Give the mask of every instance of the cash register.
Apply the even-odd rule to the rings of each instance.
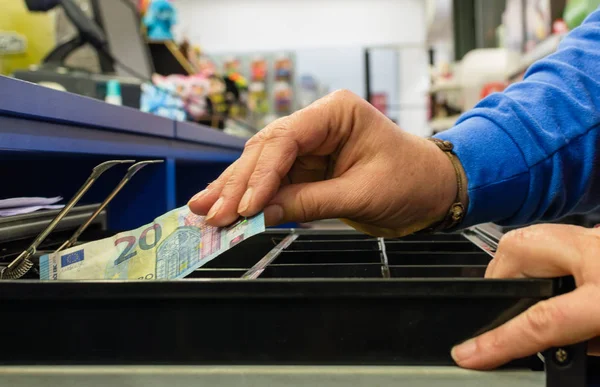
[[[15,78],[51,87],[89,97],[104,100],[107,93],[107,82],[117,80],[120,84],[122,104],[134,108],[140,108],[141,83],[150,80],[155,69],[150,50],[140,30],[140,19],[135,6],[127,0],[90,0],[93,18],[89,18],[73,0],[25,0],[29,11],[46,12],[58,6],[62,7],[68,19],[77,31],[73,38],[60,44],[46,55],[41,64],[22,70],[17,70],[12,74]],[[101,73],[94,73],[82,68],[70,67],[66,64],[69,57],[83,46],[90,47],[98,61]]]
[[[588,386],[585,344],[550,349],[538,355],[516,360],[497,371],[477,372],[455,368],[448,350],[455,344],[505,322],[537,302],[572,289],[573,283],[568,278],[483,280],[485,268],[497,248],[501,232],[493,225],[482,225],[458,233],[388,239],[372,237],[347,230],[270,229],[229,250],[182,280],[170,281],[40,281],[36,265],[20,279],[0,280],[0,295],[5,333],[0,354],[0,380],[15,380],[15,386],[57,385],[78,380],[87,386],[114,385],[240,386],[277,385],[342,385],[481,386]],[[53,220],[59,209],[0,219],[0,267],[5,268]],[[54,250],[97,209],[99,205],[75,206],[39,247],[40,252]],[[82,243],[111,236],[103,210],[77,242]]]

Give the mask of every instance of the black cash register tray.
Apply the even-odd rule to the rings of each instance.
[[[483,278],[490,255],[462,234],[415,236],[399,239],[380,239],[349,231],[274,229],[250,238],[209,263],[184,280],[163,281],[40,281],[34,278],[0,282],[0,301],[4,331],[0,364],[109,364],[346,365],[453,365],[449,350],[453,345],[507,321],[537,302],[561,292],[561,281],[554,279],[523,279],[491,280]],[[507,367],[544,368],[537,356],[512,361]],[[255,279],[241,278],[256,266]],[[266,266],[264,256],[273,260]]]

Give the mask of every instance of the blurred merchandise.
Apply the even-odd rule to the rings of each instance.
[[[248,106],[251,113],[259,115],[263,115],[269,113],[269,106],[268,99],[264,83],[260,82],[253,82],[249,85]]]
[[[214,75],[216,71],[216,66],[214,62],[207,57],[203,56],[200,56],[198,60],[199,68],[199,73],[204,75],[207,76]]]
[[[553,22],[552,31],[553,34],[557,34],[562,35],[568,33],[569,29],[566,23],[563,19],[559,19]]]
[[[371,94],[371,99],[370,101],[373,106],[382,113],[386,115],[387,115],[388,97],[387,93],[383,92],[379,93],[375,92]]]
[[[291,85],[293,74],[292,67],[293,67],[291,59],[289,57],[282,55],[277,58],[274,65],[275,83],[273,88],[274,96],[274,103],[276,114],[285,115],[292,113],[293,94],[292,85]]]
[[[118,80],[112,79],[107,82],[105,102],[116,105],[122,105],[121,86]]]
[[[225,94],[226,90],[226,85],[224,79],[216,74],[209,77],[209,86],[208,99],[211,113],[210,122],[211,126],[223,129],[224,125],[224,120],[226,116],[228,109],[227,99]]]
[[[503,81],[497,81],[493,82],[485,83],[481,89],[480,95],[480,99],[486,98],[488,96],[492,94],[497,92],[501,92],[507,87],[507,83]]]
[[[169,0],[152,0],[146,10],[143,20],[147,31],[148,39],[157,41],[172,40],[174,39],[171,29],[176,23],[176,10]]]
[[[430,127],[436,132],[447,129],[453,125],[456,118],[462,111],[463,107],[464,99],[459,77],[461,62],[451,64],[446,61],[440,61],[437,67],[432,67],[431,72],[431,82],[429,106],[430,110],[429,117],[430,121]]]
[[[580,25],[586,17],[600,6],[600,0],[567,0],[567,3],[565,7],[563,18],[569,29],[573,29]]]
[[[460,85],[463,100],[461,110],[466,111],[472,109],[480,100],[483,90],[487,84],[493,83],[497,85],[505,81],[507,69],[518,60],[519,55],[506,49],[475,49],[466,54],[461,62],[460,69],[457,78]]]
[[[279,114],[283,115],[292,113],[292,98],[293,94],[291,86],[288,82],[284,81],[277,81],[274,86],[275,111]]]
[[[168,77],[163,77],[159,75],[155,75],[152,79],[154,84],[146,83],[142,85],[142,92],[140,105],[140,109],[145,112],[172,119],[183,122],[186,118],[186,113],[184,103],[181,97],[178,96],[178,89],[181,83],[179,79],[175,79],[174,76]]]
[[[0,55],[6,56],[9,55],[22,55],[26,53],[27,47],[27,39],[22,35],[15,32],[10,32],[0,31]]]
[[[506,0],[506,9],[502,16],[503,27],[501,31],[503,35],[502,39],[504,43],[503,47],[519,53],[523,52],[525,44],[525,36],[523,27],[525,23],[524,19],[525,15],[523,4],[523,0]]]
[[[201,61],[205,69],[210,66],[211,71],[215,68],[221,70],[222,74],[215,72],[215,76],[222,76],[225,82],[225,97],[224,106],[217,108],[216,114],[240,120],[257,128],[262,127],[268,114],[279,116],[291,114],[295,107],[294,53],[279,54],[263,52],[253,52],[251,53],[224,53],[220,55],[211,54],[210,59],[204,57]],[[221,96],[217,93],[216,98],[211,98],[218,107],[221,103]]]
[[[144,15],[146,12],[151,1],[152,0],[137,0],[138,9],[140,13],[140,14]]]
[[[551,0],[525,0],[525,50],[529,51],[539,43],[546,39],[550,35],[552,22],[551,17]]]
[[[260,56],[253,58],[250,64],[250,78],[251,82],[248,87],[248,103],[247,103],[250,115],[254,122],[258,122],[269,112],[270,108],[268,97],[267,88],[268,64],[266,59]]]
[[[507,85],[507,71],[520,63],[520,53],[504,48],[496,48],[494,49],[475,49],[467,53],[460,62],[454,63],[451,71],[447,71],[450,66],[443,65],[439,70],[432,70],[432,86],[430,92],[431,96],[430,100],[431,110],[429,127],[435,133],[451,128],[462,113],[473,108],[481,99],[493,93],[504,90]]]
[[[186,78],[183,91],[183,98],[185,102],[185,107],[190,119],[194,121],[198,121],[209,115],[208,104],[207,100],[210,87],[210,83],[208,79],[200,75],[194,75]]]
[[[266,59],[260,57],[253,60],[251,64],[251,80],[255,82],[265,82],[267,75],[267,69],[268,65]]]
[[[225,75],[229,75],[233,73],[238,73],[240,70],[240,62],[238,58],[232,57],[226,59],[223,66],[223,71]]]
[[[230,70],[225,77],[226,89],[226,96],[229,107],[229,116],[233,118],[245,118],[248,113],[247,105],[248,101],[248,83],[245,77],[234,69],[230,69]],[[234,68],[239,69],[239,65]]]
[[[276,59],[274,67],[275,71],[275,79],[278,81],[283,81],[290,82],[292,78],[292,63],[291,59],[285,56],[282,56]]]
[[[201,73],[201,65],[202,51],[200,47],[200,46],[195,45],[191,44],[188,50],[187,54],[187,58],[190,63],[193,67],[194,69],[197,73]]]
[[[29,12],[24,1],[6,0],[0,0],[0,74],[8,75],[19,69],[25,69],[32,65],[39,64],[44,57],[55,45],[55,24],[53,15],[45,13]]]

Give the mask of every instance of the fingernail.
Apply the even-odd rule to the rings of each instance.
[[[265,223],[268,225],[274,225],[278,224],[282,220],[284,216],[284,212],[282,207],[277,204],[267,206],[264,211]]]
[[[244,194],[239,205],[238,209],[238,213],[240,213],[245,212],[248,208],[250,204],[250,202],[252,198],[253,192],[253,188],[248,188]]]
[[[213,218],[218,212],[222,206],[223,202],[223,198],[219,198],[214,204],[211,208],[207,215],[206,220],[209,220]]]
[[[188,202],[189,203],[197,201],[199,199],[204,196],[207,192],[207,190],[205,189],[199,192],[191,198]]]
[[[452,357],[456,362],[460,362],[465,360],[471,357],[476,353],[477,347],[476,343],[474,339],[470,339],[461,344],[454,347],[451,352]]]

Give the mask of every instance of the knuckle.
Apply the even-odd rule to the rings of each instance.
[[[337,103],[342,103],[346,106],[350,106],[354,107],[361,106],[365,101],[360,97],[353,92],[349,90],[345,89],[340,89],[335,91],[330,95],[333,100]]]
[[[299,199],[299,210],[298,208],[299,213],[297,214],[301,219],[301,221],[308,221],[314,218],[319,218],[320,209],[317,201],[310,195],[305,194],[301,194],[298,199]]]
[[[276,139],[289,136],[290,132],[290,127],[288,118],[281,118],[274,122],[272,126],[268,129],[268,140]]]
[[[245,149],[249,149],[264,145],[267,142],[280,138],[285,137],[289,137],[291,132],[290,129],[290,123],[288,117],[283,117],[278,119],[273,122],[267,127],[258,132],[247,141],[245,145]]]
[[[245,142],[245,149],[250,149],[259,145],[263,143],[265,139],[265,135],[266,129],[264,129],[258,132]]]
[[[260,167],[255,170],[251,177],[249,181],[250,186],[266,184],[278,184],[282,178],[276,170],[270,168]]]
[[[511,256],[510,252],[513,251],[521,246],[526,246],[532,235],[532,230],[529,228],[520,228],[507,232],[501,239],[498,246],[498,253],[503,253],[500,255],[507,256]]]
[[[234,174],[224,183],[224,184],[221,196],[222,196],[226,199],[228,199],[235,194],[240,187],[242,182],[240,178]]]
[[[340,89],[333,91],[331,95],[333,98],[340,99],[349,99],[354,100],[352,99],[357,99],[358,97],[356,94],[351,91],[347,89]]]
[[[508,232],[500,239],[495,257],[494,256],[495,265],[502,264],[506,263],[512,255],[510,251],[514,249],[516,245],[518,245],[523,238],[523,229],[517,229]]]
[[[525,228],[518,228],[520,229],[513,230],[509,232],[502,238],[501,243],[501,244],[508,245],[512,245],[521,243],[525,241],[528,237],[528,230]]]
[[[563,326],[566,319],[565,314],[550,301],[545,300],[538,303],[529,309],[525,315],[526,321],[525,332],[536,344],[551,344],[549,343],[545,343],[545,337],[552,337],[551,333],[556,326]]]

